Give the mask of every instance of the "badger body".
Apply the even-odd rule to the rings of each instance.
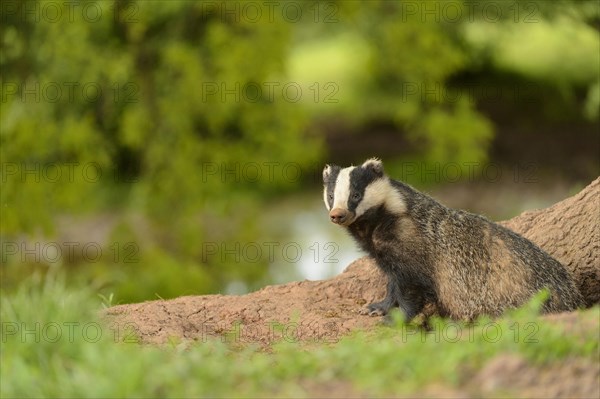
[[[408,185],[385,176],[381,160],[369,159],[362,166],[343,168],[328,164],[323,171],[324,199],[331,221],[345,227],[364,251],[372,257],[388,278],[386,298],[381,302],[368,305],[365,311],[371,315],[385,315],[393,307],[401,307],[406,320],[410,320],[422,311],[426,304],[433,303],[440,314],[457,319],[471,320],[482,314],[499,317],[506,309],[520,306],[542,289],[549,289],[550,296],[543,306],[544,312],[556,312],[574,310],[583,303],[581,295],[564,266],[530,241],[515,233],[478,215],[446,207]]]

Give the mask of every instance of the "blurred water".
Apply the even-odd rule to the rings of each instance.
[[[275,283],[279,283],[301,279],[316,280],[325,279],[336,275],[343,271],[350,263],[363,255],[345,229],[331,223],[319,194],[299,200],[290,200],[290,204],[280,205],[284,208],[293,208],[293,218],[286,223],[287,230],[281,243],[282,248],[287,246],[288,251],[287,257],[285,251],[276,252],[277,256],[270,265],[270,271]],[[281,208],[282,214],[290,214]]]

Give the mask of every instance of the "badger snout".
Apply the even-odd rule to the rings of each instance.
[[[343,224],[350,219],[350,212],[346,210],[340,208],[336,208],[334,209],[329,212],[330,220],[334,223],[339,224]]]

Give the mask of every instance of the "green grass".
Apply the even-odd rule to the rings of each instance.
[[[471,326],[438,319],[432,321],[435,330],[428,332],[396,322],[394,326],[356,333],[332,344],[303,344],[280,342],[267,351],[251,344],[233,345],[223,343],[220,339],[204,342],[181,342],[174,339],[172,344],[158,347],[122,341],[126,334],[115,335],[115,328],[99,319],[96,313],[103,307],[102,300],[89,291],[68,289],[58,278],[34,278],[9,295],[2,295],[1,393],[2,397],[248,397],[280,395],[297,397],[309,395],[297,383],[309,381],[312,386],[328,387],[331,382],[343,384],[353,391],[377,395],[418,392],[431,383],[453,386],[463,383],[470,372],[477,371],[486,361],[500,353],[518,353],[533,363],[542,365],[570,357],[584,357],[596,362],[598,352],[597,321],[589,331],[579,329],[575,338],[566,335],[560,326],[535,317],[539,299],[499,320],[480,319]],[[583,318],[596,319],[599,311],[595,308],[584,312]]]

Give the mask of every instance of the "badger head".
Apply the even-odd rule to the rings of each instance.
[[[330,220],[338,225],[348,226],[358,219],[370,209],[386,205],[392,211],[398,211],[405,206],[391,185],[389,179],[384,173],[382,162],[378,159],[372,157],[360,166],[343,168],[335,165],[326,165],[323,171],[324,195],[324,201],[329,213]]]

